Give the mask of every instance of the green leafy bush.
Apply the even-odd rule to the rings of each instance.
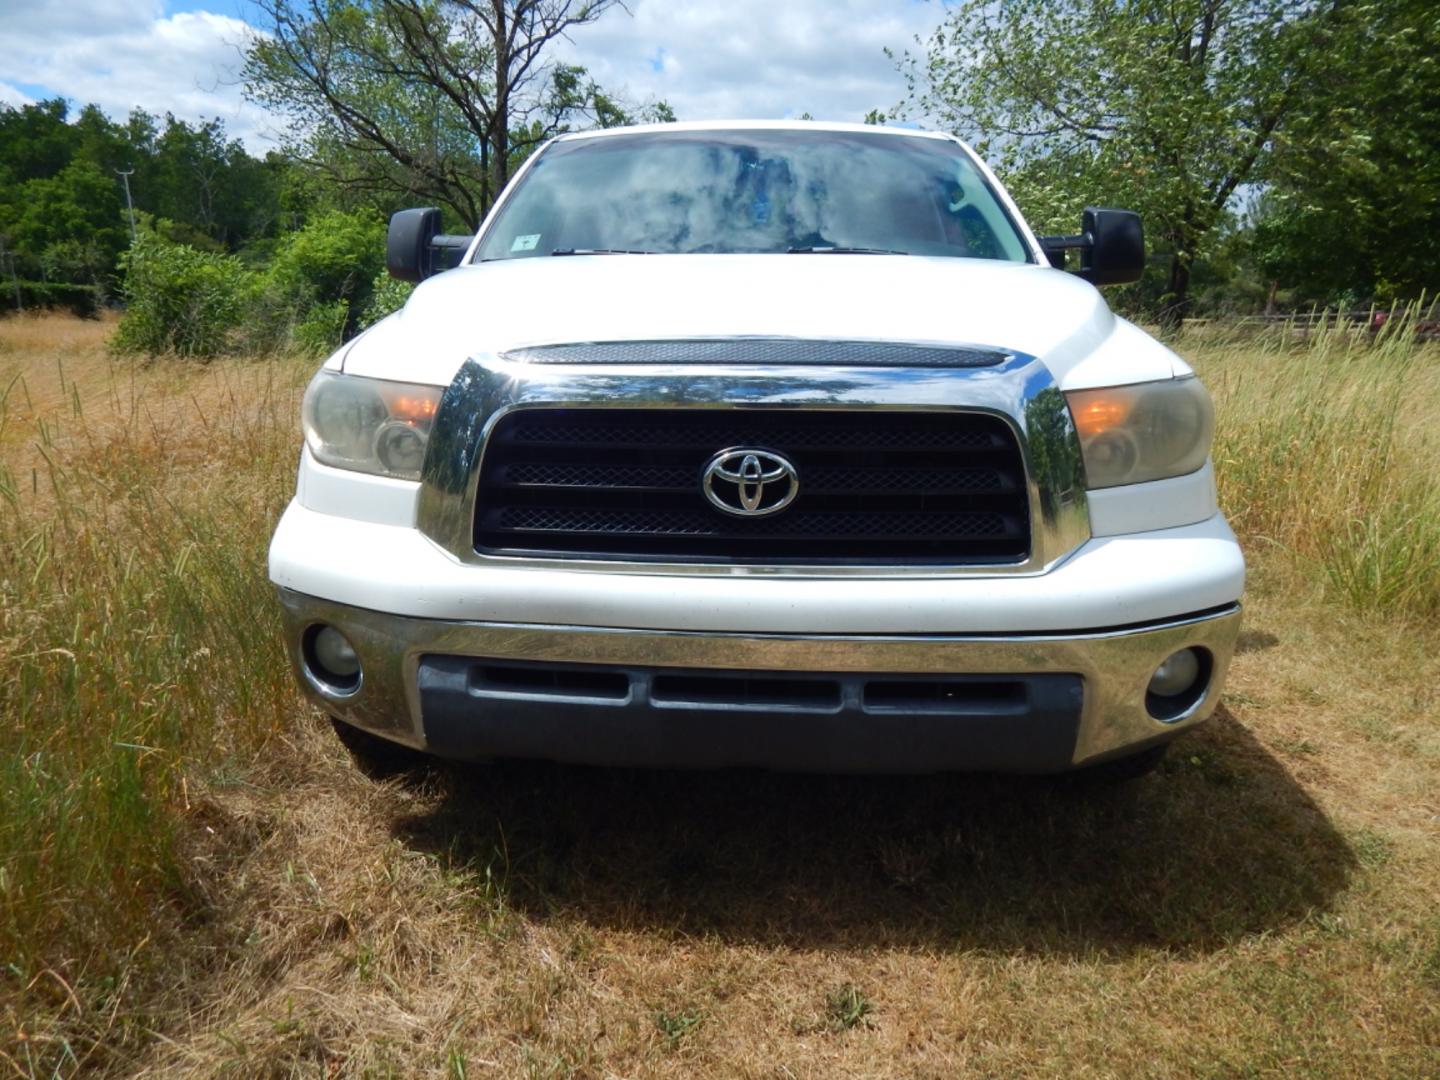
[[[126,310],[112,343],[120,352],[170,353],[185,357],[210,358],[230,350],[235,333],[240,326],[255,295],[255,276],[232,256],[198,251],[187,245],[170,244],[155,236],[140,236],[124,258]]]
[[[404,306],[415,287],[413,283],[401,281],[391,277],[383,268],[377,275],[372,283],[370,300],[361,315],[359,324],[362,329],[370,326]]]
[[[0,281],[0,310],[31,310],[45,308],[64,308],[80,318],[95,318],[105,297],[99,286],[62,282],[13,279],[8,282]],[[19,292],[19,308],[15,306]]]
[[[280,243],[267,269],[252,270],[238,257],[200,250],[144,232],[125,259],[127,309],[113,343],[119,351],[207,358],[223,353],[272,354],[295,348],[314,353],[329,351],[374,319],[376,286],[383,280],[384,222],[370,213],[326,212]],[[380,303],[403,303],[405,293],[390,293]]]
[[[305,322],[312,307],[345,302],[344,332],[349,335],[359,328],[361,314],[370,302],[376,275],[383,267],[386,227],[384,221],[374,213],[331,211],[320,215],[282,242],[267,273],[266,291],[273,296],[292,298],[296,306],[296,323]]]
[[[315,355],[325,355],[337,348],[345,338],[345,331],[349,314],[346,300],[336,300],[326,303],[312,304],[302,318],[295,324],[292,335],[292,343],[298,350]]]

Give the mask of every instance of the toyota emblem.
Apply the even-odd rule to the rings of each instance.
[[[709,460],[702,474],[702,489],[709,502],[723,512],[740,517],[759,517],[776,513],[788,506],[798,494],[799,480],[796,468],[788,459],[772,451],[748,448],[733,448],[720,451]]]

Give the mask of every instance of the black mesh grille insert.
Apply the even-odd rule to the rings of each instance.
[[[1022,561],[1029,553],[1028,499],[1020,451],[1011,428],[996,416],[963,412],[535,409],[512,413],[497,424],[486,447],[477,497],[475,544],[482,553],[696,561],[886,564],[899,559],[961,565]],[[787,508],[770,516],[750,518],[723,513],[708,502],[700,484],[705,466],[718,451],[737,447],[756,448],[782,455],[793,464],[800,480],[798,496]]]

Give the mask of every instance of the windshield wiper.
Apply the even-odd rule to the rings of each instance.
[[[866,247],[842,246],[800,246],[786,248],[786,254],[868,254],[909,255],[909,252],[896,250]]]
[[[580,249],[555,249],[550,253],[552,257],[557,256],[617,255],[646,255],[655,253],[647,250],[629,249]]]

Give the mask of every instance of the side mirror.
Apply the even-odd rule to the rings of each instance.
[[[1087,207],[1082,213],[1081,234],[1074,236],[1056,236],[1039,238],[1052,266],[1064,270],[1066,250],[1074,249],[1080,250],[1080,265],[1075,274],[1098,286],[1128,283],[1139,280],[1145,268],[1145,253],[1142,222],[1138,214],[1127,210]]]
[[[471,241],[472,236],[440,234],[441,214],[439,209],[431,207],[404,210],[393,215],[388,228],[386,259],[387,270],[392,277],[404,281],[417,282],[456,265]]]

